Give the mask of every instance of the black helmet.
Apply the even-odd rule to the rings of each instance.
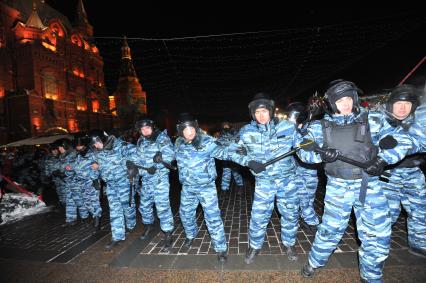
[[[275,110],[275,105],[274,100],[272,100],[268,94],[264,93],[257,93],[249,104],[248,106],[249,110],[250,117],[254,120],[256,120],[255,115],[255,113],[256,109],[261,108],[265,108],[269,110],[270,118],[273,119]]]
[[[340,80],[335,80],[330,83],[328,88],[324,95],[324,99],[326,102],[326,111],[330,114],[340,113],[339,112],[335,103],[340,99],[344,97],[351,97],[353,100],[353,112],[359,112],[359,101],[358,94],[362,94],[362,90],[361,90],[352,82],[339,79]]]
[[[135,123],[135,129],[139,132],[140,132],[142,127],[149,126],[154,130],[155,126],[155,124],[154,120],[149,117],[143,117]]]
[[[298,125],[305,122],[308,117],[308,113],[307,106],[300,102],[292,102],[285,108],[285,112],[287,115],[289,120],[297,124]]]
[[[414,112],[419,105],[420,104],[418,91],[414,86],[406,84],[404,84],[396,87],[392,90],[388,99],[386,103],[386,109],[388,113],[388,114],[392,115],[393,111],[393,104],[398,101],[407,101],[412,103],[412,106],[410,114],[414,113]]]
[[[56,148],[63,147],[65,151],[67,151],[72,148],[72,143],[70,139],[66,138],[62,138],[57,140],[53,143]]]
[[[78,146],[88,146],[90,140],[88,134],[84,132],[74,133],[74,138],[72,143],[74,148]]]
[[[177,126],[177,132],[179,136],[183,137],[183,130],[188,127],[193,127],[198,133],[199,129],[199,128],[197,120],[189,113],[185,112],[186,113],[181,113],[179,116]]]
[[[88,136],[89,136],[89,145],[92,146],[97,142],[99,142],[105,144],[107,140],[108,136],[106,132],[102,130],[96,129],[95,129],[91,131],[90,132]]]

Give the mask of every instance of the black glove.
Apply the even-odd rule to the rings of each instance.
[[[379,176],[383,174],[385,166],[389,164],[382,159],[377,157],[371,161],[369,165],[365,170],[366,173],[373,176]]]
[[[131,179],[135,178],[138,174],[138,168],[132,161],[128,160],[126,160],[126,164],[128,176]]]
[[[161,152],[159,150],[153,157],[153,162],[156,163],[161,163],[163,161]]]
[[[101,188],[101,181],[98,179],[94,179],[96,180],[93,180],[92,184],[93,186],[96,190],[100,190]]]
[[[391,149],[395,148],[398,144],[398,142],[392,135],[388,135],[380,140],[379,145],[380,148],[385,150],[387,149]]]
[[[265,170],[266,170],[266,166],[263,166],[265,165],[261,163],[253,160],[252,160],[248,162],[248,167],[253,171],[256,173],[259,173]]]
[[[237,154],[244,156],[247,156],[247,151],[245,147],[244,146],[240,146],[235,150]]]
[[[318,151],[323,162],[330,163],[331,163],[337,160],[339,154],[338,150],[331,148],[323,148]]]
[[[155,174],[156,170],[156,167],[154,166],[152,166],[146,169],[149,174]]]

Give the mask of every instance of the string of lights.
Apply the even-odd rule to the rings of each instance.
[[[378,19],[370,21],[320,27],[212,35],[171,38],[154,38],[130,37],[126,38],[131,50],[133,63],[144,89],[148,94],[148,104],[161,109],[164,97],[171,106],[176,102],[190,104],[192,109],[201,113],[207,109],[206,104],[223,103],[221,111],[230,111],[228,105],[233,103],[240,104],[239,100],[246,100],[257,91],[269,91],[277,101],[282,102],[301,95],[320,82],[329,78],[335,73],[344,69],[392,41],[413,30],[425,22],[424,18],[404,16]],[[107,87],[113,91],[118,78],[123,37],[93,37],[105,64],[105,80]]]

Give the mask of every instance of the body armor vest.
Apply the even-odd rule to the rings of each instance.
[[[353,123],[349,124],[339,125],[332,121],[325,120],[321,120],[324,140],[324,147],[338,149],[341,155],[364,163],[368,162],[377,156],[378,149],[372,142],[368,121],[368,112],[355,119]],[[353,165],[337,160],[334,162],[325,164],[325,173],[333,177],[352,180],[355,179],[362,179],[362,173],[363,169]]]

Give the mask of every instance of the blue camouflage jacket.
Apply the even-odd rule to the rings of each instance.
[[[378,156],[379,157],[389,164],[393,164],[398,162],[404,158],[409,152],[412,146],[412,141],[410,137],[400,129],[398,129],[392,132],[392,136],[398,141],[398,145],[392,149],[379,149]],[[386,129],[383,125],[385,118],[384,114],[380,112],[368,112],[368,122],[370,129],[373,144],[378,146],[381,139],[390,134],[389,129]],[[306,138],[313,139],[319,146],[323,147],[323,135],[322,126],[319,120],[311,123],[307,129],[307,134]],[[333,115],[325,114],[324,119],[340,124],[354,123],[355,119],[360,115],[361,115],[367,110],[361,109],[361,111],[357,116],[353,113],[347,116]],[[304,162],[311,163],[318,163],[322,162],[320,155],[312,151],[299,150],[298,155]]]
[[[263,163],[290,151],[301,141],[301,137],[297,130],[295,125],[291,122],[286,120],[279,121],[271,120],[268,124],[264,125],[259,124],[255,121],[251,121],[251,123],[245,126],[240,130],[238,139],[231,144],[227,152],[229,159],[243,166],[247,166],[249,161],[254,160]],[[262,178],[266,179],[281,178],[293,174],[295,170],[295,162],[294,157],[290,156],[266,167],[266,170],[257,174],[253,172],[251,173],[257,178]],[[247,155],[238,154],[235,150],[240,147],[246,148]]]
[[[183,185],[194,186],[210,183],[216,179],[217,175],[214,158],[221,159],[225,159],[225,152],[224,147],[219,145],[214,138],[206,134],[201,132],[197,133],[196,142],[188,143],[182,137],[178,137],[175,143],[175,154],[179,171],[179,180]]]
[[[112,137],[114,141],[111,149],[104,149],[100,151],[94,151],[93,159],[99,166],[98,170],[101,178],[107,183],[115,183],[128,180],[127,172],[126,161],[129,155],[134,154],[135,149],[134,145],[126,142],[118,138]]]
[[[168,135],[166,130],[162,131],[164,132],[157,131],[153,133],[152,137],[148,138],[141,136],[137,142],[136,150],[135,152],[136,156],[134,155],[129,159],[137,165],[147,168],[154,166],[156,167],[156,174],[167,174],[170,170],[161,163],[154,163],[153,158],[157,152],[161,152],[163,161],[169,164],[175,159],[174,147]],[[143,169],[139,169],[139,174],[146,180],[153,176]]]

